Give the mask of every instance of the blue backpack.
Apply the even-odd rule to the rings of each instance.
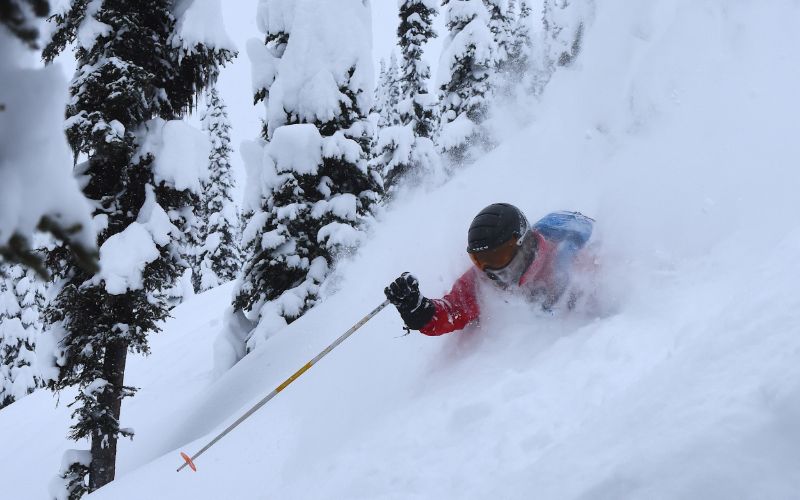
[[[593,230],[594,220],[578,212],[564,211],[557,211],[547,215],[534,224],[533,229],[540,233],[547,239],[558,243],[567,242],[571,250],[576,251],[582,248],[590,238]]]

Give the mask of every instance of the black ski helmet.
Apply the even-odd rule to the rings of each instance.
[[[521,238],[529,232],[530,226],[524,214],[516,207],[507,203],[495,203],[486,207],[477,214],[469,227],[467,252],[473,253],[496,248],[514,237]]]

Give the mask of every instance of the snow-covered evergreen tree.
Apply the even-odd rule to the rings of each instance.
[[[532,10],[528,4],[527,0],[521,0],[518,13],[514,23],[513,30],[512,43],[510,53],[510,57],[512,72],[518,74],[524,72],[531,57],[533,44],[531,37],[531,18]]]
[[[185,239],[186,226],[207,172],[208,143],[203,134],[180,119],[197,100],[197,93],[216,79],[219,65],[232,58],[231,45],[221,30],[208,28],[220,24],[219,3],[183,2],[178,13],[172,0],[102,1],[74,0],[52,20],[57,26],[43,56],[49,61],[73,43],[78,69],[70,87],[72,96],[67,109],[66,134],[75,154],[89,157],[77,170],[85,180],[83,193],[95,203],[94,221],[100,245],[101,271],[95,275],[78,268],[63,249],[55,249],[48,258],[63,286],[46,314],[59,341],[60,376],[54,387],[80,386],[75,404],[70,438],[91,440],[91,460],[88,470],[88,483],[72,484],[72,497],[96,490],[114,479],[118,436],[132,436],[132,430],[120,427],[121,400],[135,391],[123,382],[128,351],[148,354],[148,336],[168,314],[167,291],[186,266],[180,255]],[[61,470],[77,470],[66,464]]]
[[[513,40],[512,29],[512,18],[509,14],[508,7],[506,0],[483,0],[489,15],[488,27],[493,37],[494,42],[493,46],[494,52],[492,57],[493,63],[498,70],[502,71],[507,61]]]
[[[388,123],[388,118],[382,111],[388,110],[388,92],[386,92],[387,73],[386,62],[385,58],[381,58],[379,62],[379,69],[377,81],[374,92],[373,101],[373,108],[372,112],[378,116],[377,124],[380,126],[382,124]]]
[[[396,54],[392,52],[388,66],[383,58],[380,62],[380,69],[378,81],[375,91],[374,105],[373,108],[379,115],[378,127],[382,128],[396,125],[400,123],[400,115],[398,107],[401,97],[401,90],[398,64]]]
[[[437,13],[436,0],[404,0],[400,3],[398,34],[402,57],[399,80],[402,94],[398,106],[400,125],[380,128],[377,148],[379,156],[376,163],[382,171],[387,194],[391,195],[398,186],[410,180],[415,181],[423,176],[436,173],[440,163],[431,139],[435,124],[434,120],[435,96],[429,93],[428,84],[430,77],[430,67],[423,58],[423,46],[436,35],[432,25],[432,19]]]
[[[429,91],[430,67],[423,57],[424,45],[437,36],[432,24],[433,18],[438,12],[435,0],[403,0],[400,6],[400,23],[398,29],[398,35],[402,56],[400,82],[402,94],[401,123],[411,126],[415,136],[431,138],[434,128],[434,101]]]
[[[529,93],[535,93],[535,81],[541,68],[533,66],[533,43],[531,37],[531,15],[532,11],[526,0],[522,0],[519,7],[519,11],[515,17],[511,18],[510,44],[508,46],[508,55],[503,68],[502,80],[505,88],[502,92],[510,94],[516,91],[518,84],[523,83],[523,90]]]
[[[64,79],[59,68],[38,68],[31,63],[34,59],[33,49],[39,46],[39,23],[49,12],[49,2],[45,0],[1,0],[0,5],[0,113],[0,230],[0,260],[20,263],[34,268],[43,276],[46,272],[38,252],[33,251],[31,241],[36,230],[48,231],[72,247],[76,261],[88,269],[96,268],[96,249],[89,216],[89,207],[70,171],[70,155],[61,125],[65,88]]]
[[[437,141],[438,145],[453,167],[469,160],[473,148],[484,151],[492,147],[493,141],[488,130],[482,125],[488,114],[488,102],[491,97],[490,75],[494,65],[495,44],[493,36],[488,27],[490,16],[482,0],[443,0],[442,5],[446,7],[446,24],[449,31],[442,53],[439,81],[441,115]]]
[[[369,163],[370,168],[379,173],[383,181],[386,196],[390,199],[404,182],[412,169],[412,163],[413,147],[415,140],[412,128],[399,124],[378,129],[376,139],[371,145],[372,149],[372,158]]]
[[[36,370],[35,348],[37,339],[41,331],[40,313],[44,304],[44,287],[31,269],[25,269],[19,265],[3,266],[0,270],[0,408],[9,404],[34,391],[40,384],[40,378]]]
[[[376,127],[369,145],[370,157],[369,166],[381,175],[382,179],[386,178],[395,149],[395,145],[391,140],[387,143],[386,138],[389,130],[393,130],[400,122],[400,116],[398,107],[400,93],[395,91],[399,88],[399,77],[394,53],[392,53],[392,59],[396,64],[387,66],[385,59],[381,57],[380,64],[380,69],[374,95],[373,106],[371,116],[377,116],[377,120],[373,120]]]
[[[372,103],[371,23],[368,3],[361,0],[297,0],[292,2],[261,0],[259,24],[266,35],[266,44],[248,45],[258,85],[257,96],[265,98],[267,113],[263,135],[268,142],[245,154],[249,177],[247,190],[246,209],[252,213],[243,237],[247,255],[242,277],[235,294],[233,307],[258,324],[247,340],[247,349],[252,349],[270,335],[302,315],[315,304],[337,258],[350,254],[364,237],[363,224],[370,216],[371,208],[380,195],[380,178],[367,165],[367,149],[372,131],[366,117]],[[349,33],[345,38],[339,32],[345,25]]]
[[[58,475],[50,484],[50,494],[53,499],[62,500],[79,500],[85,493],[86,487],[85,482],[85,478],[89,473],[92,460],[92,456],[90,450],[81,450],[69,449],[64,452],[62,456],[62,460]]]
[[[586,26],[591,20],[594,10],[594,0],[543,0],[543,17],[542,18],[546,69],[551,73],[559,66],[568,66],[573,62],[580,52]]]
[[[390,55],[389,63],[387,69],[387,87],[388,101],[387,110],[388,120],[387,125],[397,125],[400,121],[400,114],[398,108],[402,93],[400,81],[400,70],[396,54],[393,50]]]
[[[206,108],[202,117],[203,130],[208,134],[211,142],[211,150],[209,158],[209,179],[203,182],[202,204],[200,213],[196,215],[201,222],[201,244],[196,248],[195,267],[198,272],[194,275],[196,291],[205,291],[235,278],[240,266],[241,260],[239,248],[239,218],[233,200],[234,181],[231,170],[230,157],[232,150],[230,146],[230,125],[225,104],[214,87],[206,92]]]

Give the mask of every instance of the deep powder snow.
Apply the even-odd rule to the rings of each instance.
[[[800,488],[800,367],[800,296],[795,285],[800,274],[796,159],[800,154],[794,123],[800,111],[800,71],[794,49],[800,41],[794,22],[800,14],[798,2],[666,1],[632,3],[613,0],[599,5],[577,65],[554,76],[531,124],[441,188],[405,196],[385,214],[358,256],[340,266],[328,299],[217,378],[212,371],[214,343],[230,293],[229,284],[198,296],[176,309],[164,332],[153,338],[151,358],[131,358],[128,383],[142,388],[123,408],[123,425],[137,430],[134,442],[120,442],[118,479],[89,498],[575,498],[792,498]],[[440,338],[403,334],[396,312],[385,311],[197,461],[198,473],[176,473],[178,450],[195,451],[383,299],[382,287],[403,270],[415,272],[426,295],[439,296],[470,265],[463,248],[468,221],[480,208],[494,201],[514,202],[533,218],[555,209],[576,209],[597,218],[606,307],[600,316],[541,314],[511,296],[487,295],[482,325]],[[41,498],[65,448],[80,447],[63,439],[70,411],[40,391],[0,411],[0,433],[10,485],[9,498]]]

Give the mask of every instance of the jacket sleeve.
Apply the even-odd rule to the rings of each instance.
[[[477,297],[477,277],[475,269],[470,269],[456,281],[449,293],[442,298],[432,300],[435,310],[432,318],[418,331],[429,336],[439,336],[456,330],[460,330],[478,318],[480,314]]]

